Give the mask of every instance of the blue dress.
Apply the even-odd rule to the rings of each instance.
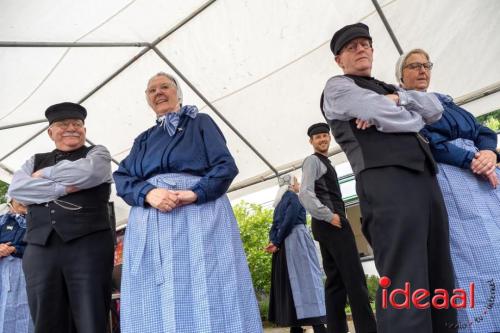
[[[472,281],[475,285],[475,308],[470,308],[468,303],[467,308],[458,310],[458,322],[461,333],[471,333],[500,332],[500,297],[498,297],[498,288],[500,284],[500,188],[494,189],[487,180],[472,173],[469,166],[477,150],[495,150],[497,145],[497,136],[494,132],[478,123],[472,114],[454,104],[449,96],[437,95],[444,107],[443,117],[439,121],[424,128],[421,133],[429,139],[431,148],[439,168],[438,181],[441,188],[449,217],[450,239],[450,249],[456,277],[456,288],[464,288],[467,292]],[[497,167],[496,173],[500,180],[500,173]]]
[[[8,213],[0,217],[0,244],[9,242],[16,248],[16,252],[6,257],[0,257],[0,332],[11,333],[28,333],[34,331],[27,301],[27,297],[25,279],[22,269],[22,258],[26,244],[22,240],[26,230],[26,222],[23,216]]]
[[[122,284],[121,289],[121,332],[126,333],[146,332],[171,333],[191,332],[195,333],[246,332],[262,332],[262,324],[256,299],[237,224],[228,199],[225,193],[237,173],[237,168],[218,127],[208,115],[202,113],[190,118],[183,113],[183,107],[177,129],[172,136],[161,126],[155,126],[142,133],[135,141],[129,156],[123,160],[114,175],[118,194],[132,206],[124,240]],[[176,190],[193,190],[198,196],[197,202],[163,213],[147,205],[143,199],[151,188],[162,188]]]

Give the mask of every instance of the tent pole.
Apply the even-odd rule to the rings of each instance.
[[[86,138],[86,143],[87,141],[90,145],[95,146],[96,144],[91,141],[87,136]],[[117,165],[119,165],[119,163],[116,159],[112,158],[111,157],[112,162],[113,162]]]
[[[25,145],[49,128],[49,126],[47,125],[42,128],[42,129],[38,131],[33,135],[8,153],[2,157],[0,158],[0,162],[1,162],[11,155],[17,151]]]
[[[377,0],[372,0],[372,2],[383,23],[391,38],[396,48],[400,55],[404,54],[403,53],[403,50],[400,45],[389,23],[386,18],[384,13]]]
[[[47,122],[47,119],[41,119],[37,120],[26,122],[19,123],[0,126],[0,130],[11,129],[13,128],[26,126],[40,123]]]
[[[70,48],[79,47],[145,47],[149,45],[149,43],[143,42],[127,42],[123,43],[109,42],[80,42],[82,43],[76,42],[25,42],[11,41],[13,42],[0,41],[0,47],[25,47],[23,48],[40,47]]]
[[[303,163],[304,159],[302,159],[292,163],[292,166],[287,166],[291,164],[289,163],[283,166],[277,168],[282,170],[274,175],[267,175],[258,176],[253,179],[246,180],[233,185],[228,189],[228,193],[249,187],[263,182],[271,180],[285,174],[287,174],[301,168]],[[336,147],[328,153],[328,157],[334,156],[343,152],[340,147]]]

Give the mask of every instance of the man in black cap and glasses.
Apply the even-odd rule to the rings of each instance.
[[[331,139],[329,126],[325,123],[318,123],[310,126],[307,133],[315,153],[305,159],[302,168],[302,178],[299,196],[300,201],[312,217],[312,230],[314,238],[319,242],[322,256],[323,268],[327,277],[325,284],[325,297],[328,333],[344,333],[348,331],[345,309],[348,296],[356,332],[363,333],[376,332],[376,325],[373,313],[370,305],[366,280],[357,249],[353,232],[347,219],[344,205],[336,172],[328,158],[328,151]]]
[[[362,231],[374,250],[375,264],[381,277],[386,277],[381,284],[388,296],[396,288],[404,289],[407,282],[412,290],[423,289],[429,291],[430,295],[419,303],[429,302],[437,289],[444,289],[451,295],[454,287],[454,279],[448,243],[448,220],[442,196],[435,177],[436,167],[427,142],[417,133],[425,124],[437,121],[443,112],[442,106],[434,95],[415,91],[404,91],[371,77],[373,55],[372,40],[367,26],[361,23],[344,26],[333,35],[330,46],[339,67],[343,70],[344,74],[330,78],[326,84],[322,101],[322,111],[329,123],[334,137],[346,154],[356,177],[356,188],[363,218]],[[408,308],[396,309],[395,305],[404,303],[404,295],[400,294],[392,302],[389,296],[382,307],[380,289],[377,301],[377,322],[379,332],[403,332],[407,333],[438,332],[455,332],[456,313],[453,308],[437,309],[434,305],[418,310],[410,298]]]
[[[14,175],[8,194],[28,207],[26,240],[27,244],[23,260],[30,311],[35,325],[35,333],[64,333],[68,332],[89,333],[105,332],[111,296],[111,280],[114,246],[108,209],[111,183],[111,156],[104,146],[85,147],[86,130],[84,124],[87,113],[84,107],[73,103],[61,103],[49,107],[45,113],[50,125],[48,133],[57,148],[51,152],[33,155]]]

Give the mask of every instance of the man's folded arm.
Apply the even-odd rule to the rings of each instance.
[[[24,165],[19,170],[14,173],[13,178],[8,190],[8,195],[25,205],[38,204],[54,200],[62,196],[66,195],[66,187],[50,179],[39,178],[35,178],[31,176],[33,172],[34,164],[34,156],[24,163]]]

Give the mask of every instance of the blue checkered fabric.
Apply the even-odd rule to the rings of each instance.
[[[27,297],[25,279],[22,269],[22,260],[19,258],[9,256],[0,258],[0,332],[9,333],[28,333],[35,332],[31,318],[27,301]]]
[[[228,199],[226,194],[218,199],[201,205],[192,204],[175,209],[171,212],[163,213],[151,208],[132,207],[125,236],[123,268],[121,292],[121,333],[147,332],[152,333],[227,333],[240,332],[245,333],[262,332],[262,325],[256,299],[237,224]],[[157,187],[175,190],[189,189],[201,178],[184,174],[163,174],[152,178],[148,181]]]
[[[286,250],[286,257],[288,272],[297,319],[316,317],[321,317],[326,315],[324,286],[322,278],[322,273],[316,251],[314,241],[305,224],[301,224],[295,226],[291,232],[286,238],[285,246]]]
[[[475,286],[475,307],[458,310],[458,321],[461,326],[460,333],[473,333],[500,332],[500,298],[498,292],[500,288],[500,188],[495,189],[485,180],[480,176],[476,176],[469,170],[445,164],[439,164],[439,172],[437,176],[444,198],[449,218],[450,242],[450,249],[456,277],[456,287],[469,290],[469,283],[474,282]],[[458,139],[451,142],[462,148],[472,151],[476,150],[472,142],[468,140]],[[500,173],[497,168],[497,175],[500,180]],[[489,302],[492,307],[488,309]],[[494,285],[488,281],[493,281]]]

